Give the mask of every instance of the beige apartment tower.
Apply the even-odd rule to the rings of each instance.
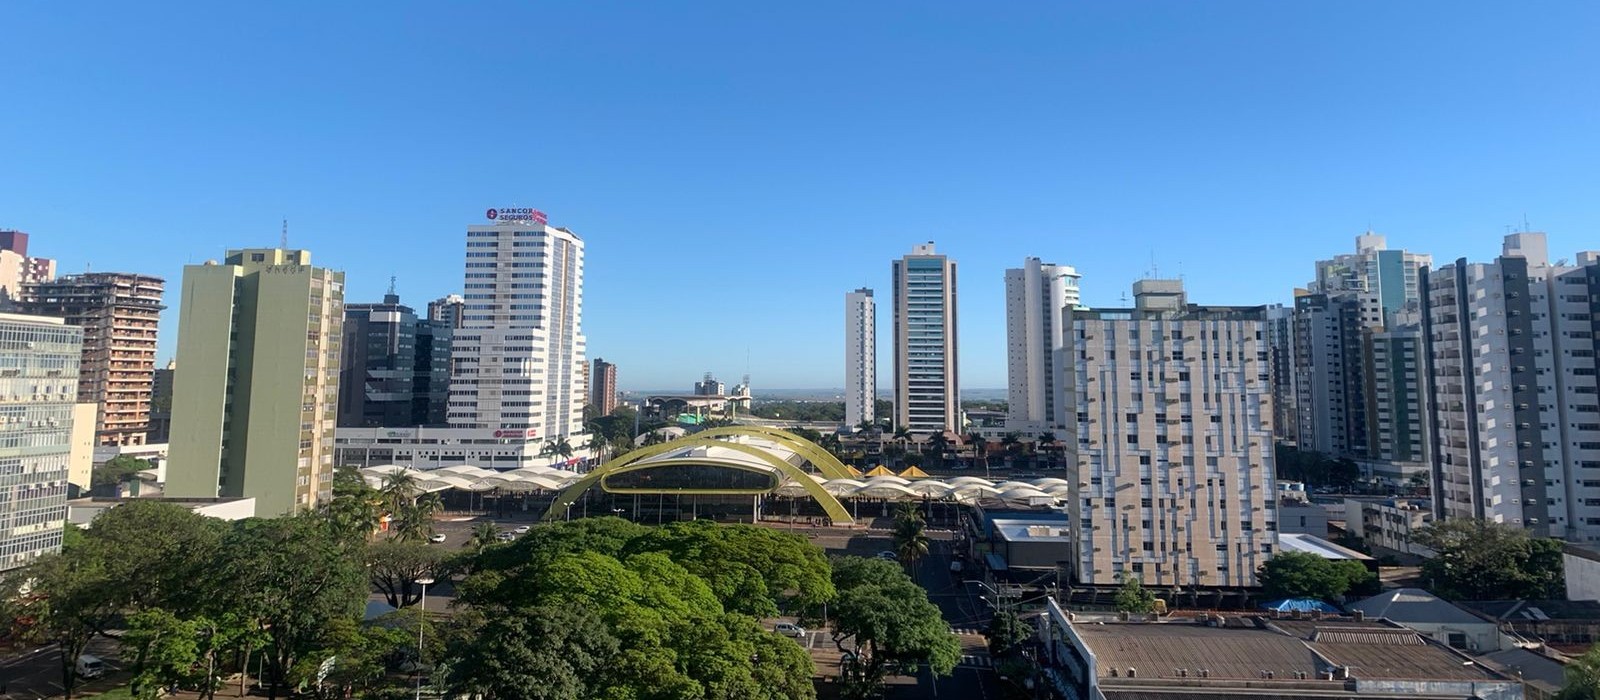
[[[164,281],[158,277],[126,273],[106,272],[64,276],[55,280],[24,285],[20,306],[26,314],[63,318],[67,324],[83,328],[83,352],[80,366],[78,400],[96,405],[94,440],[101,445],[145,445],[150,421],[152,386]]]
[[[185,266],[181,292],[177,363],[184,369],[174,377],[167,495],[177,497],[255,497],[259,514],[271,516],[302,512],[331,497],[333,450],[342,337],[344,273],[311,265],[310,251],[277,249],[229,250],[224,262]]]
[[[1188,305],[1180,280],[1142,280],[1134,286],[1136,307],[1069,312],[1066,349],[1074,367],[1064,375],[1070,429],[1064,442],[1075,447],[1078,477],[1072,479],[1071,521],[1077,528],[1074,557],[1078,581],[1108,587],[1132,577],[1147,585],[1218,588],[1256,586],[1256,570],[1277,548],[1269,349],[1265,331],[1266,308]]]

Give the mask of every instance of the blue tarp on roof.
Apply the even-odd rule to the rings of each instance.
[[[1338,609],[1320,600],[1304,598],[1285,599],[1264,604],[1263,609],[1288,612],[1298,610],[1304,612],[1310,612],[1315,611],[1329,613],[1340,613]]]

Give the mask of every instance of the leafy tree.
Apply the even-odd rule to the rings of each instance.
[[[448,565],[448,558],[445,552],[439,548],[420,542],[396,540],[392,541],[380,541],[369,544],[366,551],[366,571],[370,583],[384,595],[389,605],[399,608],[418,603],[421,597],[421,590],[416,581],[425,577],[438,579],[443,578]]]
[[[1350,591],[1360,589],[1376,578],[1361,563],[1353,560],[1333,561],[1306,552],[1282,552],[1263,564],[1258,571],[1258,580],[1263,589],[1263,595],[1270,599],[1285,598],[1311,598],[1325,600],[1336,600]]]
[[[1022,645],[1033,633],[1032,627],[1022,620],[1014,611],[1007,610],[996,613],[991,619],[986,635],[988,648],[992,657],[1000,658],[1012,656],[1020,652]]]
[[[1565,595],[1559,541],[1531,538],[1525,530],[1505,524],[1471,519],[1450,519],[1431,523],[1413,535],[1412,541],[1437,553],[1435,557],[1423,562],[1422,576],[1431,583],[1432,591],[1443,598],[1461,600],[1536,599],[1562,599]]]
[[[835,592],[830,579],[830,566],[819,549],[800,536],[769,528],[746,525],[720,525],[705,521],[694,521],[645,530],[622,549],[623,556],[636,553],[659,552],[706,581],[726,609],[759,617],[776,616],[779,608],[793,602],[804,608],[814,607],[832,598]]]
[[[99,516],[85,535],[85,546],[94,550],[107,578],[118,583],[105,592],[111,605],[132,609],[163,608],[179,616],[193,615],[207,601],[206,597],[195,594],[195,582],[208,579],[208,570],[217,556],[227,525],[224,521],[200,515],[183,506],[158,501],[135,499],[108,510]]]
[[[1594,645],[1591,649],[1568,664],[1565,669],[1566,684],[1557,696],[1557,700],[1600,700],[1600,645]]]
[[[834,560],[834,583],[840,595],[830,607],[833,640],[842,653],[844,641],[853,639],[857,647],[856,662],[845,667],[843,685],[849,695],[866,697],[880,693],[884,679],[889,673],[913,671],[921,664],[927,664],[935,675],[949,675],[960,657],[960,646],[936,607],[928,600],[926,592],[893,563],[855,557],[845,557]]]
[[[586,608],[566,606],[545,606],[511,610],[490,620],[450,666],[447,685],[452,695],[481,697],[485,700],[578,700],[591,697],[590,688],[609,684],[604,678],[609,674],[621,645],[600,618]]]
[[[413,500],[421,493],[419,481],[415,475],[407,471],[395,470],[384,477],[380,493],[384,508],[393,517],[398,517]]]
[[[109,626],[119,612],[108,592],[110,587],[123,584],[109,578],[98,550],[91,547],[78,547],[70,551],[43,557],[27,568],[11,571],[6,579],[5,600],[11,602],[16,619],[32,621],[22,631],[21,637],[33,643],[53,643],[59,646],[61,662],[61,682],[66,698],[72,699],[76,686],[75,662],[94,637]]]
[[[164,609],[150,609],[133,614],[127,618],[127,629],[121,640],[123,649],[132,652],[134,675],[130,685],[131,695],[140,700],[156,700],[162,696],[165,688],[190,686],[201,680],[201,654],[199,628],[194,622],[181,619]]]
[[[289,672],[303,655],[317,648],[324,630],[338,618],[358,618],[368,591],[361,565],[342,544],[330,537],[325,523],[312,515],[239,521],[223,539],[218,562],[212,575],[218,582],[219,605],[236,612],[262,634],[265,640],[264,661],[268,698],[275,698],[289,680]]]
[[[91,489],[102,490],[135,479],[138,472],[151,469],[152,465],[148,461],[127,455],[119,455],[94,468],[91,474]]]
[[[1143,588],[1139,578],[1129,574],[1124,580],[1114,599],[1114,606],[1117,611],[1138,614],[1147,613],[1155,609],[1155,597],[1153,593]]]
[[[382,624],[363,625],[351,618],[335,618],[321,631],[315,650],[300,657],[289,673],[289,680],[295,687],[312,689],[312,697],[333,700],[366,695],[384,686],[387,669],[400,659],[415,656],[416,636],[403,629]]]

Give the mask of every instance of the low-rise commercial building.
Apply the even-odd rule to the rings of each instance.
[[[1423,557],[1433,557],[1433,551],[1411,541],[1414,534],[1433,521],[1433,515],[1427,501],[1418,499],[1369,499],[1347,498],[1344,505],[1347,533],[1360,539],[1367,547],[1393,551],[1398,553]]]
[[[1472,658],[1392,622],[1332,617],[1296,620],[1256,616],[1204,615],[1158,622],[1078,621],[1050,600],[1039,627],[1041,675],[1045,684],[1063,697],[1093,700],[1161,700],[1202,697],[1430,698],[1472,700],[1519,700],[1524,696],[1521,682],[1476,663]]]
[[[1347,605],[1350,612],[1361,611],[1367,619],[1386,619],[1422,633],[1432,639],[1453,648],[1476,653],[1495,651],[1512,646],[1511,641],[1501,634],[1495,622],[1451,604],[1424,590],[1416,588],[1403,588],[1383,592],[1378,595]]]
[[[589,454],[583,442],[569,442],[572,455],[547,454],[544,441],[522,429],[462,428],[341,428],[336,429],[334,440],[334,462],[340,466],[370,467],[393,464],[424,470],[463,465],[473,465],[501,471],[533,466],[564,468],[576,468],[585,462]]]

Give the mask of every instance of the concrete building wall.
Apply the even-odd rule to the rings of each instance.
[[[876,366],[876,303],[871,289],[863,288],[846,294],[845,316],[845,428],[854,429],[863,422],[876,422],[877,377]]]
[[[306,511],[331,495],[334,426],[336,422],[339,366],[343,339],[343,273],[312,266],[308,251],[273,249],[230,250],[225,263],[185,267],[177,362],[185,368],[175,379],[167,495],[180,498],[254,497],[263,516]]]
[[[78,402],[74,404],[72,412],[72,425],[70,454],[67,481],[82,492],[87,492],[91,487],[96,443],[96,420],[99,407],[93,403]]]
[[[1600,601],[1600,553],[1592,550],[1577,551],[1570,549],[1563,554],[1563,568],[1568,600],[1576,601]]]
[[[617,366],[598,358],[593,361],[593,371],[590,376],[590,404],[599,415],[608,415],[614,411],[618,405]]]
[[[1083,582],[1114,586],[1122,575],[1137,575],[1146,585],[1252,586],[1257,567],[1275,551],[1277,523],[1271,419],[1270,368],[1263,307],[1198,307],[1183,304],[1181,287],[1133,310],[1114,309],[1073,313],[1068,350],[1077,361],[1069,386],[1075,425],[1066,437],[1079,473],[1069,511],[1077,533],[1077,578]]]

